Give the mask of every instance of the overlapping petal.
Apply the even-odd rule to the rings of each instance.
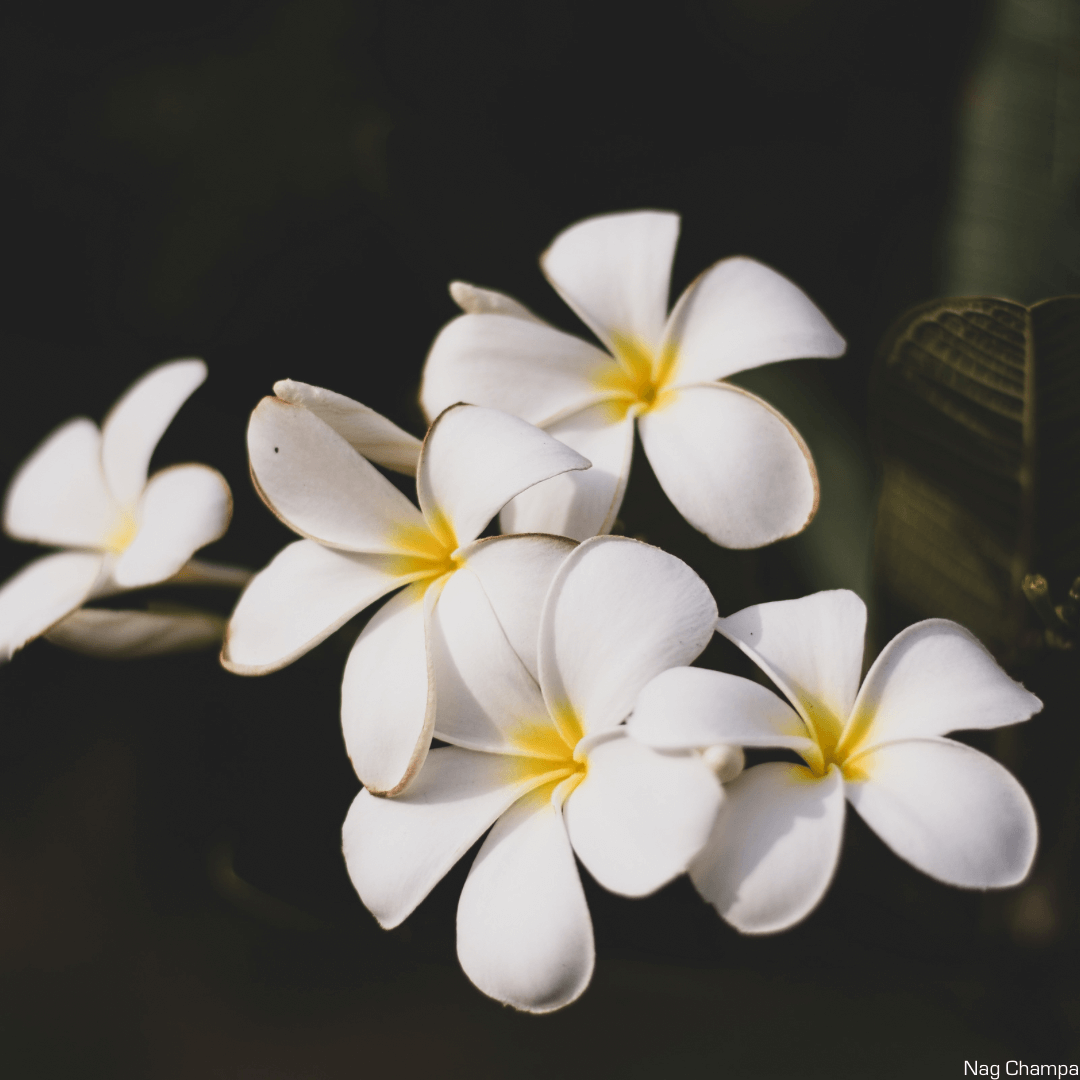
[[[113,407],[104,422],[102,430],[101,461],[108,487],[121,508],[133,508],[146,484],[150,460],[158,441],[188,397],[207,377],[206,363],[198,359],[182,359],[155,367],[131,386]]]
[[[702,896],[717,908],[722,917],[742,933],[769,933],[786,929],[807,916],[826,893],[838,861],[844,821],[844,785],[838,768],[822,779],[814,779],[807,768],[777,761],[752,767],[724,787],[726,797],[709,840],[690,868],[691,879]]]
[[[254,410],[248,428],[248,447],[253,478],[265,502],[282,521],[301,535],[341,549],[373,553],[394,553],[401,549],[396,540],[405,529],[426,532],[422,516],[415,506],[335,431],[311,411],[275,397],[265,397]]]
[[[560,233],[541,257],[541,269],[563,299],[610,349],[617,352],[620,341],[643,345],[651,351],[657,351],[664,333],[672,262],[679,232],[679,215],[669,212],[637,211],[597,216],[576,223]]]
[[[227,483],[220,473],[206,465],[190,464],[168,468],[154,475],[147,485],[138,508],[138,533],[117,559],[113,569],[113,577],[120,587],[134,588],[162,581],[179,571],[195,551],[224,535],[232,515],[232,497]]]
[[[818,308],[794,283],[758,261],[744,257],[723,259],[701,274],[681,296],[668,321],[664,345],[677,356],[674,385],[686,385],[724,378],[731,374],[773,362],[806,357],[839,357],[845,350],[845,343]]]
[[[587,776],[566,801],[564,808],[565,823],[575,852],[596,880],[611,891],[632,897],[650,894],[687,869],[708,838],[721,803],[721,787],[698,756],[657,753],[620,731],[589,749]]]
[[[640,416],[639,429],[645,452],[663,489],[682,516],[717,544],[738,549],[758,547],[801,532],[816,512],[818,497],[817,475],[809,451],[800,436],[781,415],[756,396],[728,384],[703,384],[670,391],[661,406]]]
[[[891,741],[941,735],[954,730],[1000,727],[1025,720],[1042,709],[1041,701],[1008,676],[974,635],[954,622],[933,618],[908,627],[884,648],[866,677],[843,740],[848,749]]]
[[[540,629],[540,680],[546,702],[554,713],[570,705],[589,734],[604,731],[620,723],[630,713],[637,693],[649,680],[667,668],[690,663],[709,642],[715,623],[715,603],[703,581],[682,561],[654,547],[625,537],[592,537],[573,551],[556,574],[545,607]]]
[[[854,759],[853,765],[868,778],[847,785],[847,796],[858,812],[894,852],[927,874],[951,885],[982,889],[1014,885],[1025,879],[1036,853],[1038,829],[1034,811],[1021,785],[1006,769],[984,754],[949,739],[915,739],[882,745]]]
[[[199,649],[219,643],[225,630],[225,619],[216,614],[192,610],[180,612],[124,610],[80,608],[52,627],[45,635],[51,643],[88,655],[105,659],[132,659]]]
[[[534,679],[539,680],[538,655],[538,630],[544,602],[556,571],[575,546],[574,542],[561,536],[536,534],[492,537],[475,542],[465,553],[468,568],[478,579],[512,647]]]
[[[548,433],[592,462],[591,469],[563,473],[526,490],[505,506],[500,517],[500,526],[504,533],[545,532],[580,540],[610,532],[621,505],[629,475],[633,448],[634,414],[629,411],[621,420],[612,422],[612,403],[603,403],[575,413],[546,427]]]
[[[461,281],[454,281],[448,286],[451,296],[465,314],[491,314],[506,315],[544,325],[548,325],[525,306],[506,294],[493,290],[483,288]]]
[[[104,568],[105,556],[96,553],[78,552],[62,552],[39,558],[24,567],[0,587],[0,660],[7,660],[27,643],[40,635],[83,603],[90,595]]]
[[[346,665],[342,687],[342,726],[347,751],[361,783],[375,794],[394,795],[405,789],[424,763],[434,726],[435,689],[428,658],[426,627],[442,586],[437,582],[424,590],[422,585],[411,585],[389,600],[371,619],[352,649]]]
[[[248,584],[231,617],[221,656],[223,666],[239,675],[261,675],[280,669],[303,655],[367,606],[406,581],[395,570],[392,560],[385,556],[348,553],[331,549],[309,540],[299,540],[287,546]]]
[[[532,485],[564,471],[590,468],[588,460],[531,424],[500,410],[458,404],[445,410],[432,425],[425,440],[418,469],[417,486],[419,504],[432,531],[439,535],[442,521],[448,525],[459,546],[472,542],[510,499]]]
[[[509,783],[504,758],[447,747],[431,750],[423,769],[407,792],[394,799],[382,799],[362,790],[352,804],[343,827],[343,847],[348,873],[361,899],[385,929],[399,925],[481,835],[509,806],[528,790],[529,782]]]
[[[18,539],[58,546],[104,548],[119,515],[119,509],[106,486],[101,466],[101,435],[96,425],[88,419],[76,418],[64,424],[50,435],[18,469],[7,490],[4,507],[4,529],[10,535]]]
[[[816,745],[808,735],[804,722],[782,698],[759,684],[727,673],[691,667],[674,667],[658,674],[640,691],[627,727],[633,737],[656,749],[677,750],[706,747],[722,743],[754,747],[791,749],[805,756],[815,754]]]
[[[458,959],[467,976],[487,995],[521,1010],[542,1014],[563,1007],[580,996],[591,978],[595,957],[591,921],[572,852],[559,812],[541,790],[520,800],[498,820],[476,858],[460,898],[457,920]]]
[[[503,312],[492,314],[468,314],[455,319],[442,329],[432,345],[424,367],[420,398],[424,412],[430,421],[451,405],[461,402],[504,410],[536,424],[547,424],[555,418],[597,402],[604,396],[598,389],[598,380],[616,367],[615,362],[598,348],[548,325]]]
[[[350,398],[326,389],[288,379],[274,383],[274,394],[289,403],[305,407],[325,422],[365,458],[388,469],[409,475],[415,475],[421,447],[421,440],[402,429],[376,411]]]
[[[850,590],[830,590],[797,599],[755,605],[717,622],[717,630],[754,659],[800,711],[822,732],[837,736],[848,718],[859,691],[866,623],[866,604]]]

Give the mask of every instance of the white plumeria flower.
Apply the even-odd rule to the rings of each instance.
[[[418,779],[405,795],[388,801],[361,790],[342,827],[344,852],[350,876],[362,900],[386,929],[400,924],[479,837],[494,824],[471,868],[460,899],[457,918],[458,957],[466,974],[486,994],[519,1009],[545,1013],[570,1003],[586,989],[595,963],[591,920],[574,860],[575,854],[599,883],[618,894],[644,897],[683,872],[709,835],[722,795],[715,777],[696,754],[659,754],[629,737],[623,724],[639,689],[658,672],[694,659],[711,638],[715,604],[706,586],[687,565],[660,550],[627,538],[603,536],[578,546],[559,568],[541,611],[536,595],[521,598],[518,613],[538,634],[538,671],[529,670],[506,639],[475,642],[456,656],[460,682],[437,724],[436,736],[455,745],[432,750]]]
[[[73,418],[52,433],[19,469],[8,487],[4,508],[4,529],[11,537],[66,549],[31,562],[0,588],[0,659],[4,659],[44,632],[59,644],[101,656],[134,656],[192,647],[219,639],[224,621],[206,613],[171,614],[150,612],[79,609],[86,601],[166,581],[220,584],[241,584],[247,574],[190,560],[195,551],[225,534],[233,510],[230,488],[219,472],[202,464],[171,465],[147,479],[153,449],[181,406],[206,377],[206,364],[195,358],[164,363],[139,379],[114,406],[100,430],[89,418]]]
[[[629,476],[635,424],[659,482],[682,516],[716,543],[733,549],[758,547],[802,531],[816,512],[819,485],[809,450],[791,424],[761,399],[720,379],[743,370],[794,357],[839,357],[846,345],[819,310],[793,283],[759,262],[741,256],[722,260],[697,277],[667,315],[670,272],[679,229],[678,214],[643,210],[586,219],[561,232],[541,258],[541,268],[551,284],[611,353],[553,328],[507,296],[456,281],[450,293],[466,313],[445,326],[433,344],[424,372],[420,401],[429,418],[457,400],[504,409],[537,424],[593,461],[589,473],[556,478],[519,497],[502,512],[502,531],[549,531],[579,539],[611,531]]]
[[[524,631],[517,610],[522,597],[543,593],[574,542],[550,535],[476,539],[507,501],[531,485],[569,469],[587,469],[590,462],[534,426],[500,411],[462,405],[448,408],[430,428],[417,457],[418,510],[352,444],[366,445],[381,457],[396,456],[401,471],[409,471],[409,436],[351,399],[290,382],[274,388],[289,397],[267,397],[254,409],[248,430],[250,465],[257,489],[271,510],[303,539],[286,547],[252,580],[231,617],[222,653],[223,666],[240,675],[264,675],[294,661],[383,595],[407,585],[372,617],[350,652],[342,688],[342,720],[346,748],[362,783],[380,794],[397,794],[408,785],[426,756],[441,701],[457,692],[453,653],[461,640],[478,643],[507,634],[524,656],[535,656],[535,644]]]
[[[711,838],[690,871],[696,887],[730,924],[747,934],[781,931],[807,916],[828,890],[839,856],[847,800],[895,853],[932,877],[951,885],[983,889],[1015,885],[1027,876],[1037,845],[1037,823],[1029,798],[1012,775],[988,756],[942,735],[955,730],[992,728],[1023,721],[1041,709],[1041,701],[1008,676],[974,636],[954,622],[934,618],[908,627],[884,648],[859,688],[867,610],[855,593],[839,590],[750,607],[717,623],[718,631],[741,648],[785,694],[792,706],[757,683],[719,672],[685,668],[665,672],[643,689],[628,727],[635,736],[654,747],[672,749],[717,744],[794,749],[806,766],[775,761],[751,767],[726,787],[727,798]]]

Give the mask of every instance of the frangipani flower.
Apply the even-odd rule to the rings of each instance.
[[[456,694],[454,654],[460,640],[479,642],[508,635],[524,656],[535,655],[535,642],[522,629],[518,608],[533,592],[541,597],[573,541],[547,536],[476,538],[507,501],[526,488],[565,470],[588,468],[589,461],[530,424],[502,412],[464,405],[448,408],[430,428],[418,457],[417,480],[419,510],[355,449],[341,431],[370,430],[370,410],[339,395],[322,396],[298,383],[281,387],[298,405],[279,397],[265,397],[252,413],[247,440],[253,478],[263,500],[284,523],[305,538],[284,548],[244,591],[229,623],[222,654],[223,666],[239,674],[262,675],[291,663],[376,600],[407,585],[368,622],[349,655],[342,688],[342,720],[346,747],[361,782],[381,795],[401,792],[424,762],[440,703]],[[307,406],[319,403],[333,427]]]
[[[656,753],[628,736],[623,722],[639,689],[655,674],[696,657],[711,637],[715,606],[707,587],[688,566],[666,553],[625,537],[592,538],[573,551],[555,575],[541,613],[537,594],[518,605],[519,614],[538,631],[538,670],[529,670],[506,639],[476,643],[456,656],[461,689],[439,717],[435,734],[453,746],[432,750],[417,780],[405,795],[388,801],[361,790],[343,825],[344,852],[350,876],[362,900],[386,929],[400,924],[477,839],[494,824],[475,859],[460,898],[457,920],[458,956],[466,975],[486,994],[522,1010],[545,1013],[574,1001],[588,985],[594,964],[592,925],[574,859],[575,854],[602,886],[626,896],[647,896],[683,871],[707,838],[721,800],[720,786],[700,756]]]
[[[100,430],[89,418],[73,418],[51,434],[19,469],[8,487],[4,508],[4,529],[11,537],[66,549],[34,560],[0,588],[0,659],[9,659],[15,651],[52,628],[51,638],[61,644],[97,655],[132,656],[192,647],[220,638],[223,620],[200,612],[178,614],[99,610],[77,611],[86,601],[165,581],[239,584],[247,577],[243,572],[191,561],[192,553],[224,535],[233,510],[229,486],[219,472],[203,464],[172,465],[147,479],[149,463],[157,442],[185,400],[206,379],[206,364],[196,358],[162,364],[139,379],[114,406]]]
[[[635,424],[659,482],[682,516],[716,543],[735,549],[761,546],[802,531],[817,510],[818,486],[812,459],[801,437],[782,416],[754,395],[720,380],[739,371],[794,357],[839,357],[846,345],[813,303],[791,282],[759,262],[741,256],[722,260],[698,276],[667,315],[670,271],[680,225],[676,213],[644,211],[589,218],[561,232],[540,259],[542,270],[557,291],[611,353],[551,327],[510,297],[456,281],[450,291],[465,314],[446,325],[433,344],[424,372],[420,401],[429,418],[457,400],[504,409],[537,424],[593,461],[590,472],[559,477],[521,495],[502,512],[503,532],[546,531],[581,539],[610,531],[620,507],[629,474]]]
[[[652,746],[669,749],[722,744],[793,749],[807,764],[767,763],[749,768],[725,788],[727,798],[709,842],[690,870],[693,883],[729,923],[747,934],[784,930],[810,913],[828,888],[838,860],[847,800],[895,853],[932,877],[956,886],[984,889],[1018,884],[1027,874],[1036,850],[1037,824],[1029,798],[1013,776],[988,756],[942,735],[958,729],[992,728],[1023,721],[1041,709],[1041,701],[1007,676],[975,637],[954,622],[934,618],[908,627],[884,648],[859,688],[867,610],[855,593],[840,590],[750,607],[717,623],[718,631],[741,648],[779,686],[791,705],[756,683],[719,672],[685,668],[664,672],[641,691],[629,727],[633,735]]]

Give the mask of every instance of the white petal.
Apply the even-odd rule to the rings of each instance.
[[[522,304],[507,295],[497,291],[483,288],[461,281],[453,281],[448,288],[455,303],[467,314],[491,314],[506,315],[544,325],[548,325]]]
[[[538,635],[543,604],[556,571],[575,546],[574,542],[561,536],[541,535],[494,536],[477,541],[466,552],[466,565],[478,578],[512,647],[534,679],[539,680],[538,655]]]
[[[430,527],[439,535],[438,521],[445,520],[461,546],[473,541],[509,500],[530,486],[564,471],[590,468],[588,460],[528,422],[495,409],[458,405],[445,410],[430,427],[421,453],[417,485],[420,506]]]
[[[728,384],[707,384],[671,391],[664,405],[641,416],[639,429],[645,452],[665,493],[690,524],[721,546],[740,549],[759,547],[802,531],[816,512],[818,500],[817,476],[808,448],[795,430],[781,415],[756,396]]]
[[[4,528],[9,535],[19,539],[60,546],[104,548],[120,512],[106,486],[101,466],[101,436],[94,422],[84,418],[76,418],[63,425],[51,434],[18,469],[7,490],[4,508]]]
[[[268,396],[254,409],[248,429],[248,447],[253,478],[264,501],[285,524],[302,535],[340,549],[391,554],[400,549],[394,538],[404,529],[425,528],[423,518],[415,506],[335,431],[308,409]]]
[[[27,643],[40,635],[83,603],[89,596],[102,573],[105,557],[96,553],[62,552],[39,558],[21,569],[0,588],[0,661],[7,660]]]
[[[802,598],[756,605],[717,621],[717,631],[736,644],[764,670],[807,720],[832,740],[837,738],[849,716],[859,688],[866,623],[866,606],[856,594],[845,589],[819,592]]]
[[[633,737],[656,749],[677,750],[708,747],[722,742],[739,746],[790,748],[802,754],[815,754],[815,747],[802,720],[783,699],[757,683],[730,674],[698,668],[676,667],[660,673],[645,686],[637,697],[628,728]]]
[[[373,462],[386,468],[409,475],[415,476],[421,445],[421,441],[372,409],[350,398],[326,389],[288,379],[274,383],[274,394],[287,402],[305,407],[325,422],[363,456]]]
[[[620,732],[588,750],[586,779],[569,795],[564,807],[566,826],[575,852],[595,879],[608,890],[624,895],[643,896],[653,892],[684,871],[708,839],[722,800],[720,784],[698,755],[660,754]]]
[[[427,754],[434,724],[435,688],[428,660],[426,625],[441,587],[437,582],[424,592],[422,585],[409,586],[386,603],[370,620],[349,654],[342,686],[342,723],[346,748],[360,781],[375,794],[396,794],[405,789],[422,765]]]
[[[559,811],[538,793],[520,800],[499,819],[475,860],[460,899],[457,918],[457,946],[460,965],[475,985],[488,996],[518,1009],[536,1013],[550,1012],[571,1003],[584,991],[591,977],[595,958],[591,921],[571,849]]]
[[[178,572],[196,550],[220,538],[226,532],[232,513],[232,496],[225,478],[214,469],[199,463],[167,468],[154,475],[147,485],[137,511],[138,531],[134,539],[118,558],[113,569],[113,578],[122,588],[135,588],[159,582]]]
[[[241,596],[230,620],[220,660],[227,669],[239,675],[260,675],[275,671],[303,655],[377,599],[404,583],[388,557],[339,552],[309,540],[299,540],[285,547],[263,571],[256,575]]]
[[[428,640],[429,654],[436,687],[435,737],[471,749],[506,753],[521,752],[511,740],[514,731],[523,723],[549,723],[548,712],[538,685],[510,644],[478,578],[467,565],[450,575],[432,612]]]
[[[146,483],[150,460],[156,445],[182,405],[207,376],[206,364],[200,359],[183,359],[160,365],[141,377],[115,404],[103,423],[101,457],[106,483],[121,508],[133,508]]]
[[[500,528],[505,533],[545,532],[580,540],[609,532],[616,518],[623,499],[630,470],[633,446],[634,415],[630,412],[620,421],[612,422],[610,404],[604,403],[576,413],[546,427],[548,433],[593,462],[590,469],[556,476],[529,489],[507,504],[500,517]]]
[[[399,925],[492,823],[527,790],[527,784],[509,782],[505,758],[448,747],[431,750],[421,771],[407,792],[394,799],[379,798],[364,790],[355,798],[343,826],[343,848],[349,875],[361,899],[385,929]]]
[[[626,718],[640,689],[661,670],[690,663],[709,642],[715,622],[715,603],[706,585],[687,564],[657,548],[625,537],[597,537],[583,543],[568,556],[552,583],[541,622],[540,647],[540,683],[552,713],[570,705],[589,734],[610,729]]]
[[[752,767],[724,787],[726,799],[718,815],[712,835],[690,869],[690,877],[703,897],[715,906],[723,918],[743,933],[769,933],[784,930],[806,917],[821,900],[831,882],[838,861],[844,823],[844,786],[839,770],[832,768],[828,776],[816,781],[803,766],[774,762]]]
[[[972,633],[949,620],[935,619],[913,624],[898,635],[882,651],[868,673],[843,739],[846,747],[874,745],[889,741],[940,735],[956,730],[998,727],[1024,721],[1043,708],[1040,700],[1009,677]]]
[[[1019,782],[997,762],[976,750],[947,739],[919,739],[880,746],[848,763],[866,775],[866,780],[847,784],[847,797],[870,826],[896,854],[929,875],[949,884],[981,889],[1016,885],[1026,877],[1036,852],[1038,832],[1034,809]]]
[[[671,212],[639,211],[593,217],[577,223],[560,233],[540,259],[544,274],[566,302],[607,345],[614,349],[618,338],[635,340],[651,351],[656,351],[661,343],[666,318],[671,268],[679,231],[679,216]]]
[[[431,347],[423,371],[420,401],[429,422],[451,405],[461,402],[500,409],[539,424],[597,401],[604,395],[597,384],[616,367],[613,359],[591,344],[544,324],[509,314],[493,314],[469,314],[454,319],[441,330]]]
[[[682,385],[723,378],[731,374],[777,361],[811,357],[838,357],[845,351],[845,343],[818,308],[794,283],[760,262],[744,257],[724,258],[700,275],[681,296],[669,319],[665,343],[674,349],[678,359],[673,382]]]
[[[81,607],[51,628],[45,636],[54,644],[95,657],[110,659],[131,659],[194,650],[215,645],[220,642],[225,629],[225,619],[216,614],[196,611],[174,612],[118,610]]]

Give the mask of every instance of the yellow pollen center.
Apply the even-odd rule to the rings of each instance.
[[[107,551],[119,555],[129,546],[134,539],[138,531],[138,524],[134,514],[129,510],[124,510],[105,540],[104,545]]]
[[[554,708],[552,717],[534,721],[527,720],[519,722],[509,737],[516,752],[510,759],[511,783],[533,780],[540,780],[538,791],[548,797],[554,795],[559,803],[563,802],[585,778],[588,766],[585,755],[575,753],[583,735],[583,729],[580,721],[568,704]]]
[[[665,347],[657,354],[637,338],[616,333],[613,337],[616,365],[609,365],[595,380],[596,388],[610,396],[607,403],[613,422],[621,421],[630,409],[634,408],[638,414],[662,407],[670,397],[670,392],[665,390],[673,378],[677,357],[674,347]]]

